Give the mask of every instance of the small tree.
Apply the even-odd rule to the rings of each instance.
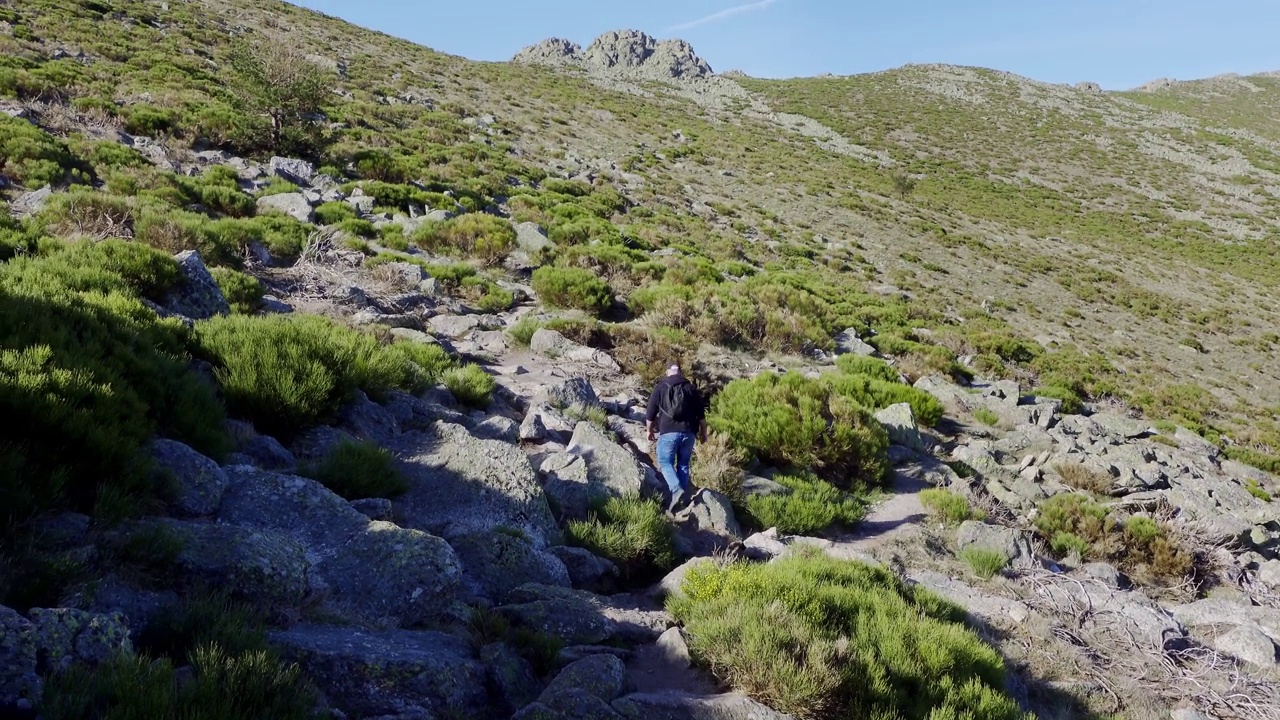
[[[294,44],[261,37],[257,42],[240,41],[233,46],[228,55],[228,63],[234,74],[234,88],[245,109],[265,125],[262,138],[256,140],[271,150],[291,154],[307,154],[317,150],[321,140],[317,118],[331,89],[332,74],[308,59]]]
[[[893,173],[891,177],[895,191],[898,195],[900,199],[905,199],[914,192],[917,182],[917,180],[905,171],[898,171]]]

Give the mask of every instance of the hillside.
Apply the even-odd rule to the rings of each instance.
[[[1272,718],[1280,709],[1280,481],[1280,76],[1157,82],[1126,93],[1053,85],[987,69],[925,64],[865,75],[776,81],[719,73],[687,43],[618,30],[586,45],[548,39],[499,64],[456,58],[275,0],[0,0],[0,408],[16,430],[0,441],[0,718],[800,718]],[[669,492],[644,424],[648,391],[674,361],[708,393],[710,437],[698,445],[688,506],[664,513]]]

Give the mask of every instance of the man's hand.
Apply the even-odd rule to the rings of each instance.
[[[705,444],[707,442],[708,432],[707,427],[705,421],[700,424],[698,432],[698,441]]]
[[[650,443],[656,442],[657,438],[654,425],[652,422],[646,422],[646,428],[647,438]]]

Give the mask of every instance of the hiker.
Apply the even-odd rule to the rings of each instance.
[[[656,454],[658,466],[668,486],[670,497],[668,512],[674,512],[691,497],[693,489],[690,478],[690,468],[696,437],[698,441],[706,442],[705,406],[702,396],[693,383],[683,376],[678,365],[668,367],[667,375],[657,382],[648,404],[646,426],[649,442],[656,442]]]

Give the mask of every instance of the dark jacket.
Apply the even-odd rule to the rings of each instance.
[[[665,376],[657,383],[648,403],[647,414],[648,421],[657,423],[658,434],[675,433],[684,433],[697,434],[705,415],[705,402],[697,388],[683,375]],[[687,384],[694,389],[693,395],[695,402],[685,418],[677,419],[671,418],[660,412],[660,402],[668,386]]]

